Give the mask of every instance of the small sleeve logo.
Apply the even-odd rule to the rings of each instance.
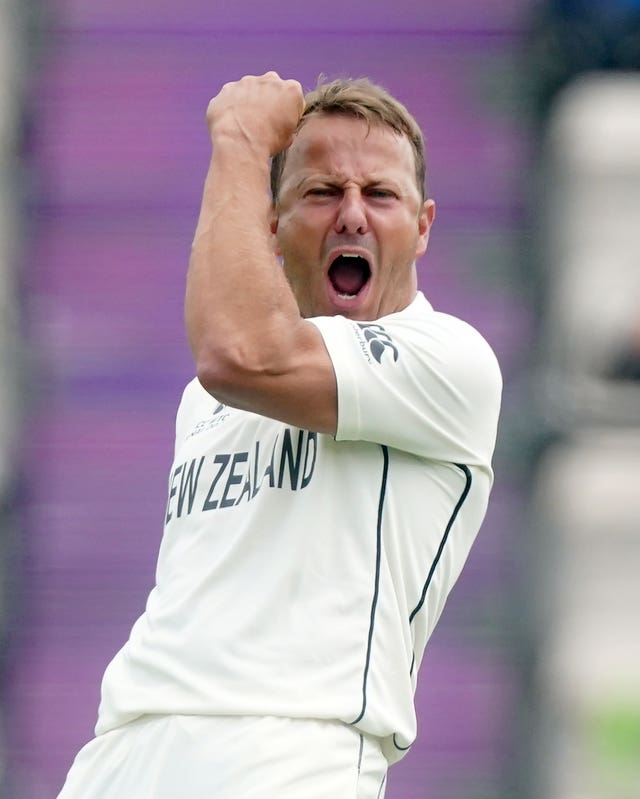
[[[399,352],[392,339],[383,326],[371,323],[356,323],[361,330],[367,343],[368,349],[375,360],[380,363],[385,352],[390,351],[394,362],[398,361],[399,356]]]
[[[211,415],[204,419],[199,420],[193,429],[186,438],[189,439],[194,436],[212,429],[225,421],[230,415],[229,411],[225,405],[219,402],[218,402]]]

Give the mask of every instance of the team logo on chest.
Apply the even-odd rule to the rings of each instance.
[[[297,429],[286,428],[270,442],[255,441],[250,449],[232,452],[216,452],[214,456],[203,455],[175,465],[170,476],[169,493],[166,514],[166,523],[196,511],[206,512],[233,507],[251,501],[265,488],[296,491],[306,488],[312,480],[316,464],[318,445],[318,433]]]

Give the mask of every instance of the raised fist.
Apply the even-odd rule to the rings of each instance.
[[[253,149],[264,150],[269,158],[289,146],[304,108],[304,98],[301,86],[296,80],[284,80],[275,72],[269,72],[261,76],[245,76],[241,80],[225,84],[219,93],[210,101],[207,111],[207,124],[214,144],[222,138],[229,137],[238,142],[243,142]]]

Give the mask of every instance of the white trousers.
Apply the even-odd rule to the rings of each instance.
[[[339,722],[316,720],[267,717],[147,716],[91,740],[77,755],[58,799],[384,799],[387,765],[377,740]]]

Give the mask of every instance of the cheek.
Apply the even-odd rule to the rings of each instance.
[[[296,251],[303,248],[304,242],[306,238],[304,226],[299,219],[291,215],[287,215],[279,220],[278,228],[276,234],[276,238],[279,249],[283,254]]]
[[[308,260],[303,249],[298,246],[288,246],[284,249],[282,259],[284,272],[290,285],[298,290],[303,289],[308,284],[311,270],[308,265]]]
[[[394,224],[386,225],[384,229],[380,229],[380,237],[383,243],[386,241],[388,247],[401,257],[409,254],[414,256],[419,237],[417,227],[414,223],[405,219],[399,219]]]
[[[276,235],[277,245],[283,257],[298,261],[312,260],[317,257],[322,244],[323,232],[324,228],[321,221],[310,214],[291,214],[281,219]]]

